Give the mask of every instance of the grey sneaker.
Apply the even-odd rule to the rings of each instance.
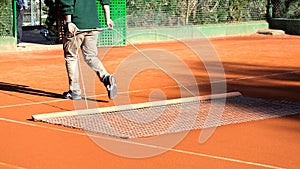
[[[81,100],[82,99],[81,95],[72,93],[73,92],[69,90],[69,91],[63,93],[63,97],[66,99],[77,100]]]
[[[115,76],[111,75],[106,75],[103,80],[104,86],[106,87],[108,94],[109,99],[113,100],[114,99],[115,99],[118,93],[117,85],[116,84],[116,80]]]

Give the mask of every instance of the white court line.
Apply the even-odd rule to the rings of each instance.
[[[244,80],[251,79],[260,78],[274,76],[282,75],[287,74],[300,73],[300,70],[296,70],[294,71],[287,72],[277,73],[269,74],[257,76],[251,76],[239,78],[235,78],[226,80],[227,81],[231,81]]]
[[[96,138],[105,139],[111,141],[117,141],[125,143],[131,144],[153,148],[162,150],[175,152],[185,154],[192,155],[220,160],[231,162],[238,163],[255,166],[273,169],[284,169],[284,168],[276,166],[272,166],[272,165],[258,163],[254,162],[246,161],[230,158],[223,157],[219,156],[211,155],[202,153],[192,152],[184,150],[180,150],[171,148],[167,148],[159,146],[145,144],[141,143],[133,142],[129,140],[119,139],[112,137],[106,137],[99,135],[88,135]],[[88,136],[87,135],[86,133],[73,131],[55,128],[44,126],[34,124],[30,123],[13,120],[4,118],[0,118],[0,120],[13,123],[25,125],[29,126],[42,128],[52,130],[68,133],[84,136]]]
[[[16,104],[12,105],[0,106],[0,109],[5,108],[17,107],[24,106],[36,105],[41,104],[53,103],[57,102],[66,101],[66,99],[60,99],[56,100],[47,101],[39,102],[32,102],[28,103]]]
[[[0,162],[0,166],[2,166],[15,169],[24,169],[26,168],[22,167],[10,164],[2,162]]]
[[[300,71],[300,70],[297,70],[293,71],[280,73],[276,73],[263,75],[257,76],[251,76],[239,78],[236,78],[225,80],[211,82],[207,82],[197,83],[197,85],[204,84],[218,83],[225,82],[235,81],[242,80],[252,79],[266,77],[282,75],[287,74],[299,73]],[[42,104],[53,103],[57,102],[66,101],[66,99],[58,99],[56,100],[47,101],[39,102],[35,102],[19,104],[11,105],[0,106],[0,109],[4,108],[17,107],[22,106],[26,106]],[[132,93],[134,93],[146,91],[146,90],[132,90],[134,91],[119,92],[119,94]],[[108,94],[101,94],[99,95],[90,96],[87,98],[96,97],[106,96]],[[167,86],[169,87],[164,87],[163,89],[178,87],[179,86]],[[189,84],[192,85],[196,85],[194,84]],[[188,86],[190,85],[185,85]],[[148,90],[150,89],[146,89]]]

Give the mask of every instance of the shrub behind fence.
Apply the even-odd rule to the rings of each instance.
[[[0,3],[0,35],[1,37],[6,36],[12,36],[14,35],[13,30],[13,5],[11,0],[1,0]]]
[[[279,18],[296,19],[300,19],[300,0],[269,0],[271,1],[270,6],[270,13],[273,19],[274,18]]]

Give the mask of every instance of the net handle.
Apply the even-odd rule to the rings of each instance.
[[[99,28],[87,29],[80,29],[75,32],[79,32],[92,31],[97,31],[101,32],[102,31],[110,29],[107,27],[103,28]]]

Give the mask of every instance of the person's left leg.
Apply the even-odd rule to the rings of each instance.
[[[85,37],[81,47],[83,56],[86,63],[95,71],[99,78],[106,88],[108,92],[108,96],[110,99],[114,99],[116,97],[117,93],[116,78],[112,75],[109,74],[102,63],[97,57],[98,53],[97,43],[98,39],[98,31],[90,31]]]
[[[97,56],[98,54],[97,42],[98,38],[98,31],[90,31],[90,32],[86,34],[83,42],[81,47],[83,56],[85,61],[96,73],[101,81],[103,81],[104,77],[109,74],[102,63],[98,58]]]

